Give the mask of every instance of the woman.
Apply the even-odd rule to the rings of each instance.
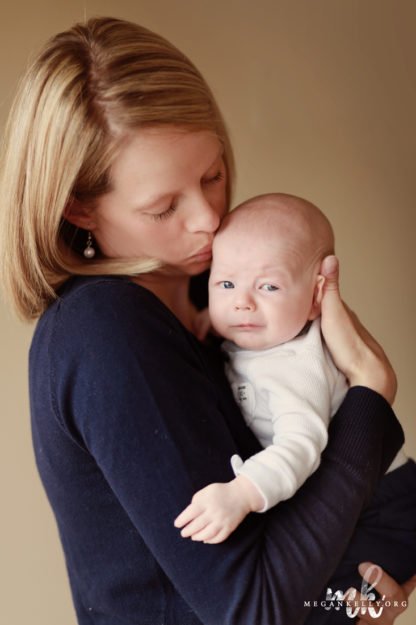
[[[308,616],[303,601],[317,598],[341,558],[361,509],[402,442],[402,433],[388,405],[395,395],[395,377],[383,354],[361,327],[359,335],[342,306],[329,260],[323,266],[329,285],[323,302],[323,330],[338,365],[349,378],[352,388],[333,422],[330,441],[319,470],[293,499],[264,515],[251,515],[227,542],[216,547],[183,540],[172,522],[193,493],[209,482],[231,479],[229,459],[236,452],[244,458],[260,447],[244,425],[231,396],[216,349],[202,346],[192,334],[193,322],[204,289],[190,278],[209,268],[212,238],[229,205],[232,176],[232,154],[223,121],[207,86],[193,65],[164,39],[134,24],[102,17],[58,35],[44,48],[23,82],[10,117],[2,168],[3,219],[1,227],[4,262],[1,279],[21,316],[39,319],[30,354],[30,393],[34,447],[39,471],[58,522],[79,623],[208,625],[302,623]],[[378,588],[391,584],[394,592],[407,595],[412,583],[401,588],[385,575]],[[342,505],[333,505],[334,491]],[[383,618],[395,618],[387,608]]]

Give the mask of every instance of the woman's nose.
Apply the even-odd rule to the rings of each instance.
[[[216,210],[206,199],[201,192],[200,196],[190,201],[189,214],[187,221],[187,227],[190,232],[203,232],[212,233],[216,231],[220,224],[220,216]]]

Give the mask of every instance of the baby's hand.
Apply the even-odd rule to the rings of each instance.
[[[211,484],[197,492],[193,497],[191,503],[174,521],[175,527],[183,528],[181,532],[182,537],[190,537],[195,541],[202,541],[209,544],[214,544],[224,541],[241,522],[249,512],[260,510],[264,504],[263,498],[252,482],[243,475],[239,475],[233,480],[227,483],[217,483]]]

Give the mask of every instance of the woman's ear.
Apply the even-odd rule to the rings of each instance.
[[[76,226],[82,228],[86,230],[92,230],[95,225],[91,217],[91,211],[82,203],[72,197],[69,201],[67,205],[64,210],[63,216],[67,221]]]
[[[308,320],[313,320],[317,318],[321,313],[321,304],[323,293],[323,287],[325,282],[325,278],[322,274],[318,274],[316,280],[313,297],[313,301],[309,315]]]

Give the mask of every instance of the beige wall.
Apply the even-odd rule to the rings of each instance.
[[[341,260],[344,296],[385,347],[398,373],[400,387],[395,406],[406,431],[408,453],[416,456],[416,428],[413,414],[416,349],[414,338],[416,220],[415,205],[416,124],[415,45],[416,4],[411,0],[126,0],[19,1],[2,7],[0,30],[0,124],[4,123],[11,92],[29,54],[52,34],[87,16],[109,14],[138,21],[165,35],[191,56],[210,82],[228,121],[235,147],[238,173],[236,201],[261,192],[277,190],[301,194],[318,204],[326,212],[336,229],[338,254]],[[0,465],[2,504],[1,620],[9,625],[75,625],[74,617],[55,525],[35,469],[31,447],[26,382],[26,364],[31,328],[17,323],[2,306],[0,312],[1,377],[0,382],[2,408]],[[416,596],[409,611],[398,622],[403,625],[416,622]]]

